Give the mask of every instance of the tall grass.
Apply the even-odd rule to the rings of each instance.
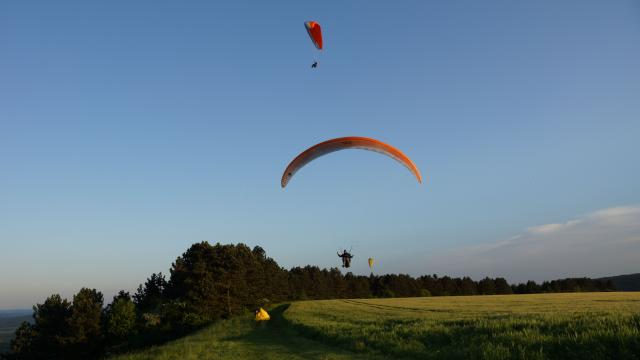
[[[362,353],[381,354],[394,358],[450,359],[640,359],[640,293],[573,293],[569,294],[551,294],[391,299],[310,301],[293,303],[284,316],[295,329],[307,337]]]

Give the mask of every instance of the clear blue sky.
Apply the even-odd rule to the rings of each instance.
[[[0,5],[0,308],[27,307],[56,291],[68,296],[85,285],[111,293],[121,288],[132,289],[153,272],[167,272],[172,261],[195,241],[259,244],[284,267],[313,263],[322,267],[337,266],[336,249],[354,246],[356,273],[366,273],[366,257],[378,258],[380,272],[406,271],[415,274],[439,272],[426,260],[432,254],[506,240],[530,227],[567,221],[602,209],[640,204],[640,6],[637,1],[297,1],[105,1],[1,1]],[[413,159],[427,180],[419,186],[405,168],[387,158],[369,152],[349,151],[329,155],[302,169],[284,191],[279,185],[281,173],[292,157],[317,141],[345,135],[373,136],[398,147]],[[316,55],[303,27],[305,19],[321,22],[326,45],[317,70],[308,68]],[[522,280],[506,270],[507,279]]]

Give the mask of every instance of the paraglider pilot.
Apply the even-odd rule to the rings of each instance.
[[[352,255],[345,249],[342,254],[338,253],[337,254],[342,260],[344,269],[345,268],[349,268],[351,260],[354,256]]]
[[[318,64],[318,63],[316,60],[311,66],[311,68],[317,68]]]

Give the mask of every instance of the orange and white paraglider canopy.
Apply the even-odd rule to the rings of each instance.
[[[300,153],[297,157],[292,160],[283,173],[281,180],[281,184],[282,188],[286,187],[288,183],[297,171],[315,159],[332,152],[348,149],[359,149],[377,152],[390,157],[404,165],[415,177],[419,183],[422,183],[422,177],[418,169],[411,159],[398,149],[381,141],[375,139],[364,137],[342,137],[325,141],[315,145]]]

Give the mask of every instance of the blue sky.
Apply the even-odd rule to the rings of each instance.
[[[309,264],[337,266],[336,249],[354,246],[356,273],[366,273],[368,256],[378,259],[377,272],[441,273],[503,276],[512,281],[575,275],[595,276],[633,270],[633,259],[616,259],[616,251],[640,255],[640,247],[626,248],[611,242],[611,266],[594,268],[586,257],[577,267],[556,268],[557,276],[543,272],[544,265],[484,267],[471,255],[466,269],[443,266],[460,259],[457,251],[500,243],[538,226],[590,218],[608,209],[626,208],[624,234],[636,239],[636,207],[640,202],[640,6],[634,1],[446,1],[325,1],[321,2],[277,1],[190,2],[142,1],[75,1],[4,1],[0,5],[0,308],[27,307],[56,291],[68,296],[85,285],[111,294],[121,288],[132,289],[153,272],[167,272],[172,261],[192,243],[203,240],[260,245],[284,267]],[[372,136],[401,148],[420,168],[427,181],[420,186],[402,166],[377,154],[353,150],[327,156],[302,169],[284,191],[279,185],[282,170],[297,153],[324,139],[348,135]],[[316,53],[302,25],[306,19],[321,22],[326,45],[317,70],[309,69]],[[600,238],[616,238],[618,229],[598,226]]]

